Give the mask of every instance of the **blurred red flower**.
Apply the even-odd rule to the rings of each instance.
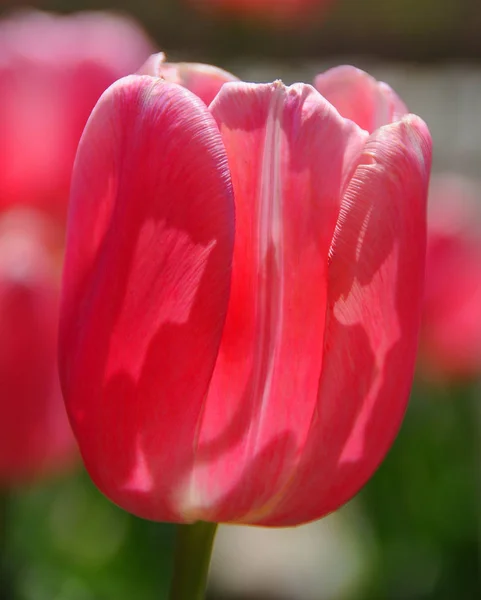
[[[99,96],[114,80],[136,69],[151,51],[151,45],[140,29],[128,19],[103,13],[84,13],[68,16],[59,16],[26,10],[0,21],[0,367],[0,397],[2,416],[0,423],[0,485],[6,485],[31,479],[70,463],[76,448],[60,393],[57,364],[57,330],[60,274],[63,257],[63,242],[71,173],[76,149],[83,127]]]
[[[297,23],[309,16],[320,13],[333,3],[334,0],[188,0],[189,3],[204,12],[217,13],[233,16],[244,19],[257,20],[274,24],[283,25]]]
[[[437,378],[469,377],[481,374],[481,186],[473,181],[457,175],[445,174],[433,178],[429,196],[428,241],[425,298],[421,342],[420,367],[425,376]]]
[[[23,11],[0,21],[0,194],[0,210],[16,205],[33,206],[62,218],[66,216],[72,166],[78,141],[90,112],[103,91],[115,80],[136,70],[152,51],[152,46],[140,28],[128,19],[106,13],[87,12],[64,16],[33,11]]]
[[[0,385],[2,417],[0,421],[0,484],[5,485],[29,479],[68,464],[74,455],[76,446],[62,404],[56,363],[59,290],[59,273],[61,266],[63,232],[38,213],[27,210],[15,210],[0,216]]]

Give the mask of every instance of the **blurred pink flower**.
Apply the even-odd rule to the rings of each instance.
[[[90,112],[101,94],[116,79],[137,69],[152,51],[152,46],[140,28],[126,18],[105,13],[81,13],[69,16],[60,16],[34,11],[23,11],[0,21],[0,369],[0,396],[2,416],[0,423],[0,483],[4,485],[38,476],[70,462],[76,447],[66,415],[59,388],[57,362],[57,334],[59,282],[63,253],[64,223],[67,209],[71,172],[78,142]]]
[[[16,205],[33,206],[62,217],[66,214],[72,166],[78,141],[89,114],[102,92],[116,79],[136,70],[152,51],[152,46],[141,29],[129,19],[106,13],[88,12],[62,16],[34,11],[20,12],[0,21],[0,210]]]
[[[290,23],[295,23],[311,15],[322,12],[335,0],[186,0],[192,5],[205,12],[225,14],[245,19],[258,20],[280,25],[287,25]]]
[[[0,444],[0,485],[6,485],[34,478],[68,464],[76,454],[76,447],[63,405],[59,386],[56,355],[59,290],[59,276],[61,267],[63,231],[39,213],[26,209],[16,209],[0,216],[0,391],[1,395]]]
[[[432,179],[430,190],[428,220],[428,243],[425,296],[421,341],[420,363],[422,372],[429,377],[445,378],[473,376],[481,374],[481,186],[468,179],[453,175],[440,175]]]

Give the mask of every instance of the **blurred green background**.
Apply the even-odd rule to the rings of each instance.
[[[278,531],[233,527],[219,531],[209,598],[213,599],[311,599],[474,600],[480,597],[480,458],[479,435],[481,412],[475,386],[457,386],[450,389],[437,389],[420,384],[415,387],[407,416],[397,441],[379,470],[355,500],[317,525]],[[80,468],[76,473],[12,493],[7,514],[6,537],[2,542],[7,550],[6,579],[16,582],[14,591],[3,588],[1,597],[23,600],[152,600],[167,597],[175,527],[140,520],[115,507],[96,490],[87,475]],[[279,545],[286,547],[278,557]]]
[[[235,528],[221,532],[213,566],[210,599],[369,600],[475,600],[481,598],[481,373],[478,380],[426,384],[419,376],[402,431],[383,465],[357,498],[339,512],[305,534],[248,530],[239,535]],[[281,76],[287,81],[307,80],[326,67],[346,61],[369,69],[393,86],[413,110],[429,123],[435,143],[435,170],[453,169],[466,175],[479,176],[481,151],[481,2],[477,0],[340,0],[302,26],[278,28],[257,22],[198,13],[179,0],[36,1],[35,8],[64,12],[88,9],[116,9],[135,17],[170,59],[212,62],[248,79],[271,80]],[[1,527],[3,556],[1,598],[21,600],[159,600],[167,597],[174,526],[144,522],[123,512],[100,495],[80,466],[74,472],[5,494]],[[21,2],[3,2],[2,12],[21,7]],[[251,570],[252,557],[262,568],[260,577]],[[276,554],[278,544],[287,544],[282,557]]]

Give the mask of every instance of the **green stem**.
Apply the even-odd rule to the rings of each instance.
[[[174,570],[169,600],[203,600],[205,592],[210,562],[217,525],[216,523],[209,523],[200,521],[190,525],[178,525],[174,561]]]
[[[11,568],[9,558],[8,535],[10,494],[5,490],[0,488],[0,598],[4,598],[9,599],[13,597],[12,585]]]

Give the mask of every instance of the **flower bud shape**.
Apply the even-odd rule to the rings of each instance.
[[[423,375],[432,379],[458,379],[475,377],[481,373],[481,186],[473,181],[455,174],[440,174],[432,179],[429,196],[428,229],[425,298],[421,333],[420,370]]]
[[[63,280],[60,331],[60,377],[67,408],[87,468],[97,487],[124,509],[148,519],[181,522],[201,520],[275,526],[294,525],[320,518],[350,499],[374,472],[396,436],[405,411],[413,375],[420,320],[425,257],[426,199],[431,159],[431,139],[425,124],[416,116],[380,111],[395,93],[352,68],[345,89],[364,98],[359,108],[372,110],[377,128],[371,132],[357,125],[355,109],[346,117],[312,86],[226,82],[208,107],[191,91],[162,77],[135,75],[117,81],[103,95],[92,114],[80,142],[74,170]],[[336,70],[315,83],[322,89]]]
[[[23,482],[66,466],[76,454],[76,446],[62,401],[57,368],[57,330],[60,274],[59,233],[54,226],[35,213],[17,210],[3,215],[0,219],[0,381],[2,417],[0,421],[0,485],[5,486]]]
[[[89,115],[102,92],[118,78],[133,72],[152,51],[152,46],[141,29],[128,19],[106,13],[88,12],[64,16],[32,11],[22,11],[0,21],[0,164],[0,210],[17,205],[35,207],[65,219],[69,194],[71,172],[78,142]]]

